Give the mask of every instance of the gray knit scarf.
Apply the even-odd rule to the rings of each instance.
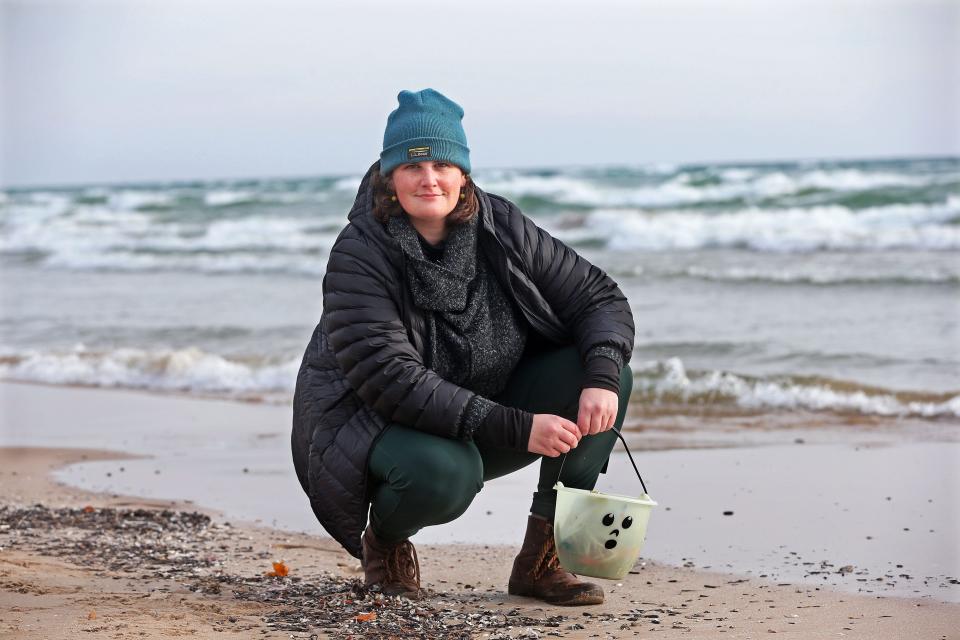
[[[469,221],[450,228],[440,262],[433,262],[424,255],[419,235],[406,214],[389,217],[387,231],[398,241],[405,257],[408,287],[417,306],[426,311],[429,332],[427,365],[445,379],[488,397],[501,392],[506,380],[523,353],[527,332],[526,322],[502,289],[495,276],[489,272],[485,257],[477,250],[478,214]]]
[[[399,216],[391,216],[388,221],[388,231],[399,243],[406,257],[408,283],[417,306],[424,310],[462,312],[466,309],[469,284],[476,275],[476,259],[477,215],[473,216],[469,222],[451,227],[447,237],[442,260],[439,264],[428,260],[422,250],[416,229],[411,224],[407,215],[403,214]]]

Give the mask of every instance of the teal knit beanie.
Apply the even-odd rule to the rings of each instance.
[[[465,112],[459,105],[435,90],[428,88],[418,92],[402,91],[398,94],[399,106],[389,115],[383,141],[383,149],[380,155],[380,174],[386,176],[400,164],[425,161],[445,161],[457,165],[466,173],[470,172],[469,150],[461,121]]]

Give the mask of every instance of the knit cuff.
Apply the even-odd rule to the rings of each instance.
[[[468,402],[462,414],[458,431],[458,437],[462,440],[473,440],[476,432],[489,414],[498,404],[476,393]]]
[[[526,452],[532,427],[533,414],[519,409],[501,405],[480,395],[474,395],[468,402],[462,415],[458,435],[460,439],[487,445],[511,449]]]
[[[585,367],[585,373],[583,388],[601,388],[619,394],[620,388],[620,377],[623,366],[623,356],[620,351],[612,347],[601,345],[593,348],[588,352]]]

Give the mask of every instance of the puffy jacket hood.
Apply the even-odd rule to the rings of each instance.
[[[373,187],[372,183],[374,174],[379,172],[379,160],[368,169],[361,181],[356,197],[347,217],[349,222],[364,233],[369,238],[391,254],[391,257],[399,259],[401,256],[399,244],[387,231],[384,225],[377,220],[373,214],[374,205],[373,196]]]

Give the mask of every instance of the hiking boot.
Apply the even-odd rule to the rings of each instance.
[[[364,569],[366,586],[379,585],[381,592],[386,595],[397,595],[415,599],[420,598],[420,573],[418,560],[414,546],[408,539],[397,543],[387,543],[377,539],[369,524],[362,537],[362,548],[363,558],[361,563]]]
[[[537,598],[551,604],[569,606],[601,604],[604,600],[604,591],[599,585],[579,580],[576,575],[563,569],[557,556],[552,524],[546,520],[530,514],[522,548],[515,559],[508,587],[508,594]]]

